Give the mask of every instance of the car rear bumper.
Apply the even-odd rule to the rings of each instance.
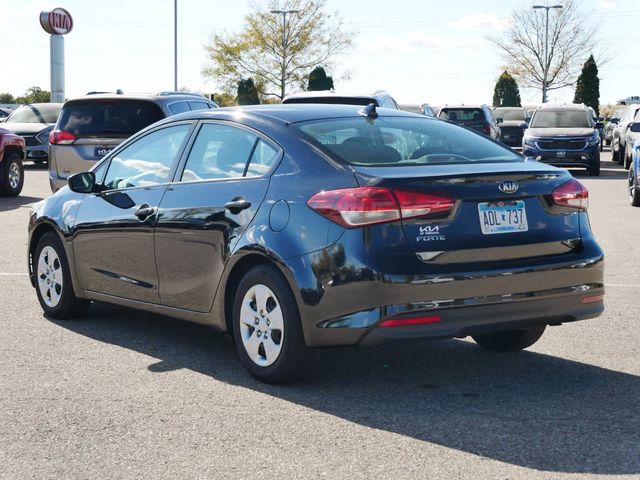
[[[42,144],[40,145],[26,146],[26,159],[40,161],[46,161],[48,158],[48,144]]]
[[[298,258],[289,266],[299,279],[299,304],[306,344],[310,346],[373,344],[397,340],[454,338],[479,333],[526,326],[557,324],[595,317],[602,313],[604,257],[602,251],[590,238],[577,253],[550,256],[527,261],[497,262],[486,269],[448,274],[387,274],[362,266],[356,271],[338,264],[327,270],[329,259],[334,257],[336,247]],[[400,320],[408,318],[438,317],[435,321],[420,325],[380,326],[387,320]],[[324,271],[308,272],[308,267],[321,263]]]

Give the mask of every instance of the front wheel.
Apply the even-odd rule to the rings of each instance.
[[[303,337],[299,314],[295,301],[287,283],[278,270],[269,265],[260,265],[252,269],[243,277],[238,286],[234,302],[233,315],[233,334],[237,352],[243,365],[258,379],[267,383],[285,383],[298,380],[305,370],[307,353]]]
[[[11,152],[6,155],[0,166],[3,170],[2,180],[0,183],[0,195],[11,197],[19,195],[23,187],[24,181],[24,170],[21,159],[21,156],[15,152]]]
[[[612,161],[617,163],[620,164],[620,156],[619,145],[614,142],[612,145]]]
[[[625,147],[624,164],[624,168],[629,171],[632,159],[632,158],[631,154],[627,154],[628,149],[626,148]]]
[[[487,350],[501,352],[518,351],[529,347],[538,341],[546,329],[546,325],[529,328],[504,331],[490,334],[478,335],[472,337],[476,343]]]
[[[587,169],[588,174],[591,176],[599,176],[600,174],[601,167],[601,163],[599,154],[592,158],[590,162],[590,165]]]
[[[42,308],[48,316],[59,319],[66,319],[81,316],[85,313],[89,305],[88,301],[75,297],[73,289],[69,266],[64,248],[60,239],[53,231],[43,234],[36,247],[33,259],[34,264],[33,268],[36,279],[36,292]]]
[[[636,207],[640,207],[640,188],[638,185],[638,181],[633,164],[629,170],[628,178],[629,196],[629,201],[632,206]]]

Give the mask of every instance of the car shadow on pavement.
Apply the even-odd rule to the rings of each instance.
[[[40,197],[22,196],[18,196],[16,197],[0,197],[0,213],[17,209],[31,204],[39,201],[44,199]]]
[[[640,377],[547,355],[530,352],[507,354],[488,353],[469,342],[456,340],[365,348],[333,348],[313,351],[314,364],[304,381],[296,385],[272,386],[257,382],[241,367],[228,337],[209,328],[156,315],[97,304],[92,306],[88,317],[77,321],[54,321],[57,325],[93,339],[136,351],[158,359],[147,368],[158,374],[185,368],[207,375],[213,379],[264,393],[365,426],[390,432],[523,467],[552,472],[606,474],[640,474]]]

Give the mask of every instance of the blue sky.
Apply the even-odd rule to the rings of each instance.
[[[486,42],[486,35],[503,28],[505,20],[514,8],[531,5],[533,1],[517,0],[394,0],[328,0],[328,10],[339,12],[349,27],[358,32],[353,50],[337,60],[338,67],[335,72],[337,90],[360,91],[386,90],[403,103],[491,102],[493,87],[504,63],[495,48]],[[0,92],[8,91],[17,96],[34,84],[49,90],[49,39],[38,23],[39,11],[59,6],[70,11],[74,19],[74,31],[66,37],[66,95],[71,98],[93,90],[113,91],[119,87],[128,92],[154,92],[173,88],[173,0],[61,0],[52,2],[40,0],[0,0],[0,27],[4,63],[0,76]],[[639,0],[577,0],[600,21],[600,37],[609,49],[611,60],[600,68],[602,103],[611,103],[628,95],[640,95],[640,62],[638,57],[640,8]],[[204,47],[213,31],[241,29],[243,16],[250,10],[246,0],[179,0],[179,86],[196,91],[216,91],[216,83],[202,77],[201,71],[207,60]],[[551,94],[551,101],[572,101],[573,89],[564,89]],[[523,90],[523,101],[531,105],[539,101],[539,93]]]

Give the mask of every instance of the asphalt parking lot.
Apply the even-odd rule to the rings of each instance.
[[[256,382],[237,362],[234,348],[225,336],[202,326],[110,306],[94,305],[85,319],[57,322],[44,317],[26,274],[27,206],[49,194],[46,170],[27,165],[25,186],[20,198],[0,200],[0,478],[584,478],[589,475],[640,476],[640,250],[640,209],[627,205],[626,172],[609,161],[610,153],[604,152],[601,178],[575,174],[589,187],[591,225],[606,254],[606,312],[601,318],[548,329],[543,338],[526,352],[511,354],[486,353],[470,341],[460,340],[356,349],[330,349],[316,352],[315,366],[303,384],[276,388]]]

